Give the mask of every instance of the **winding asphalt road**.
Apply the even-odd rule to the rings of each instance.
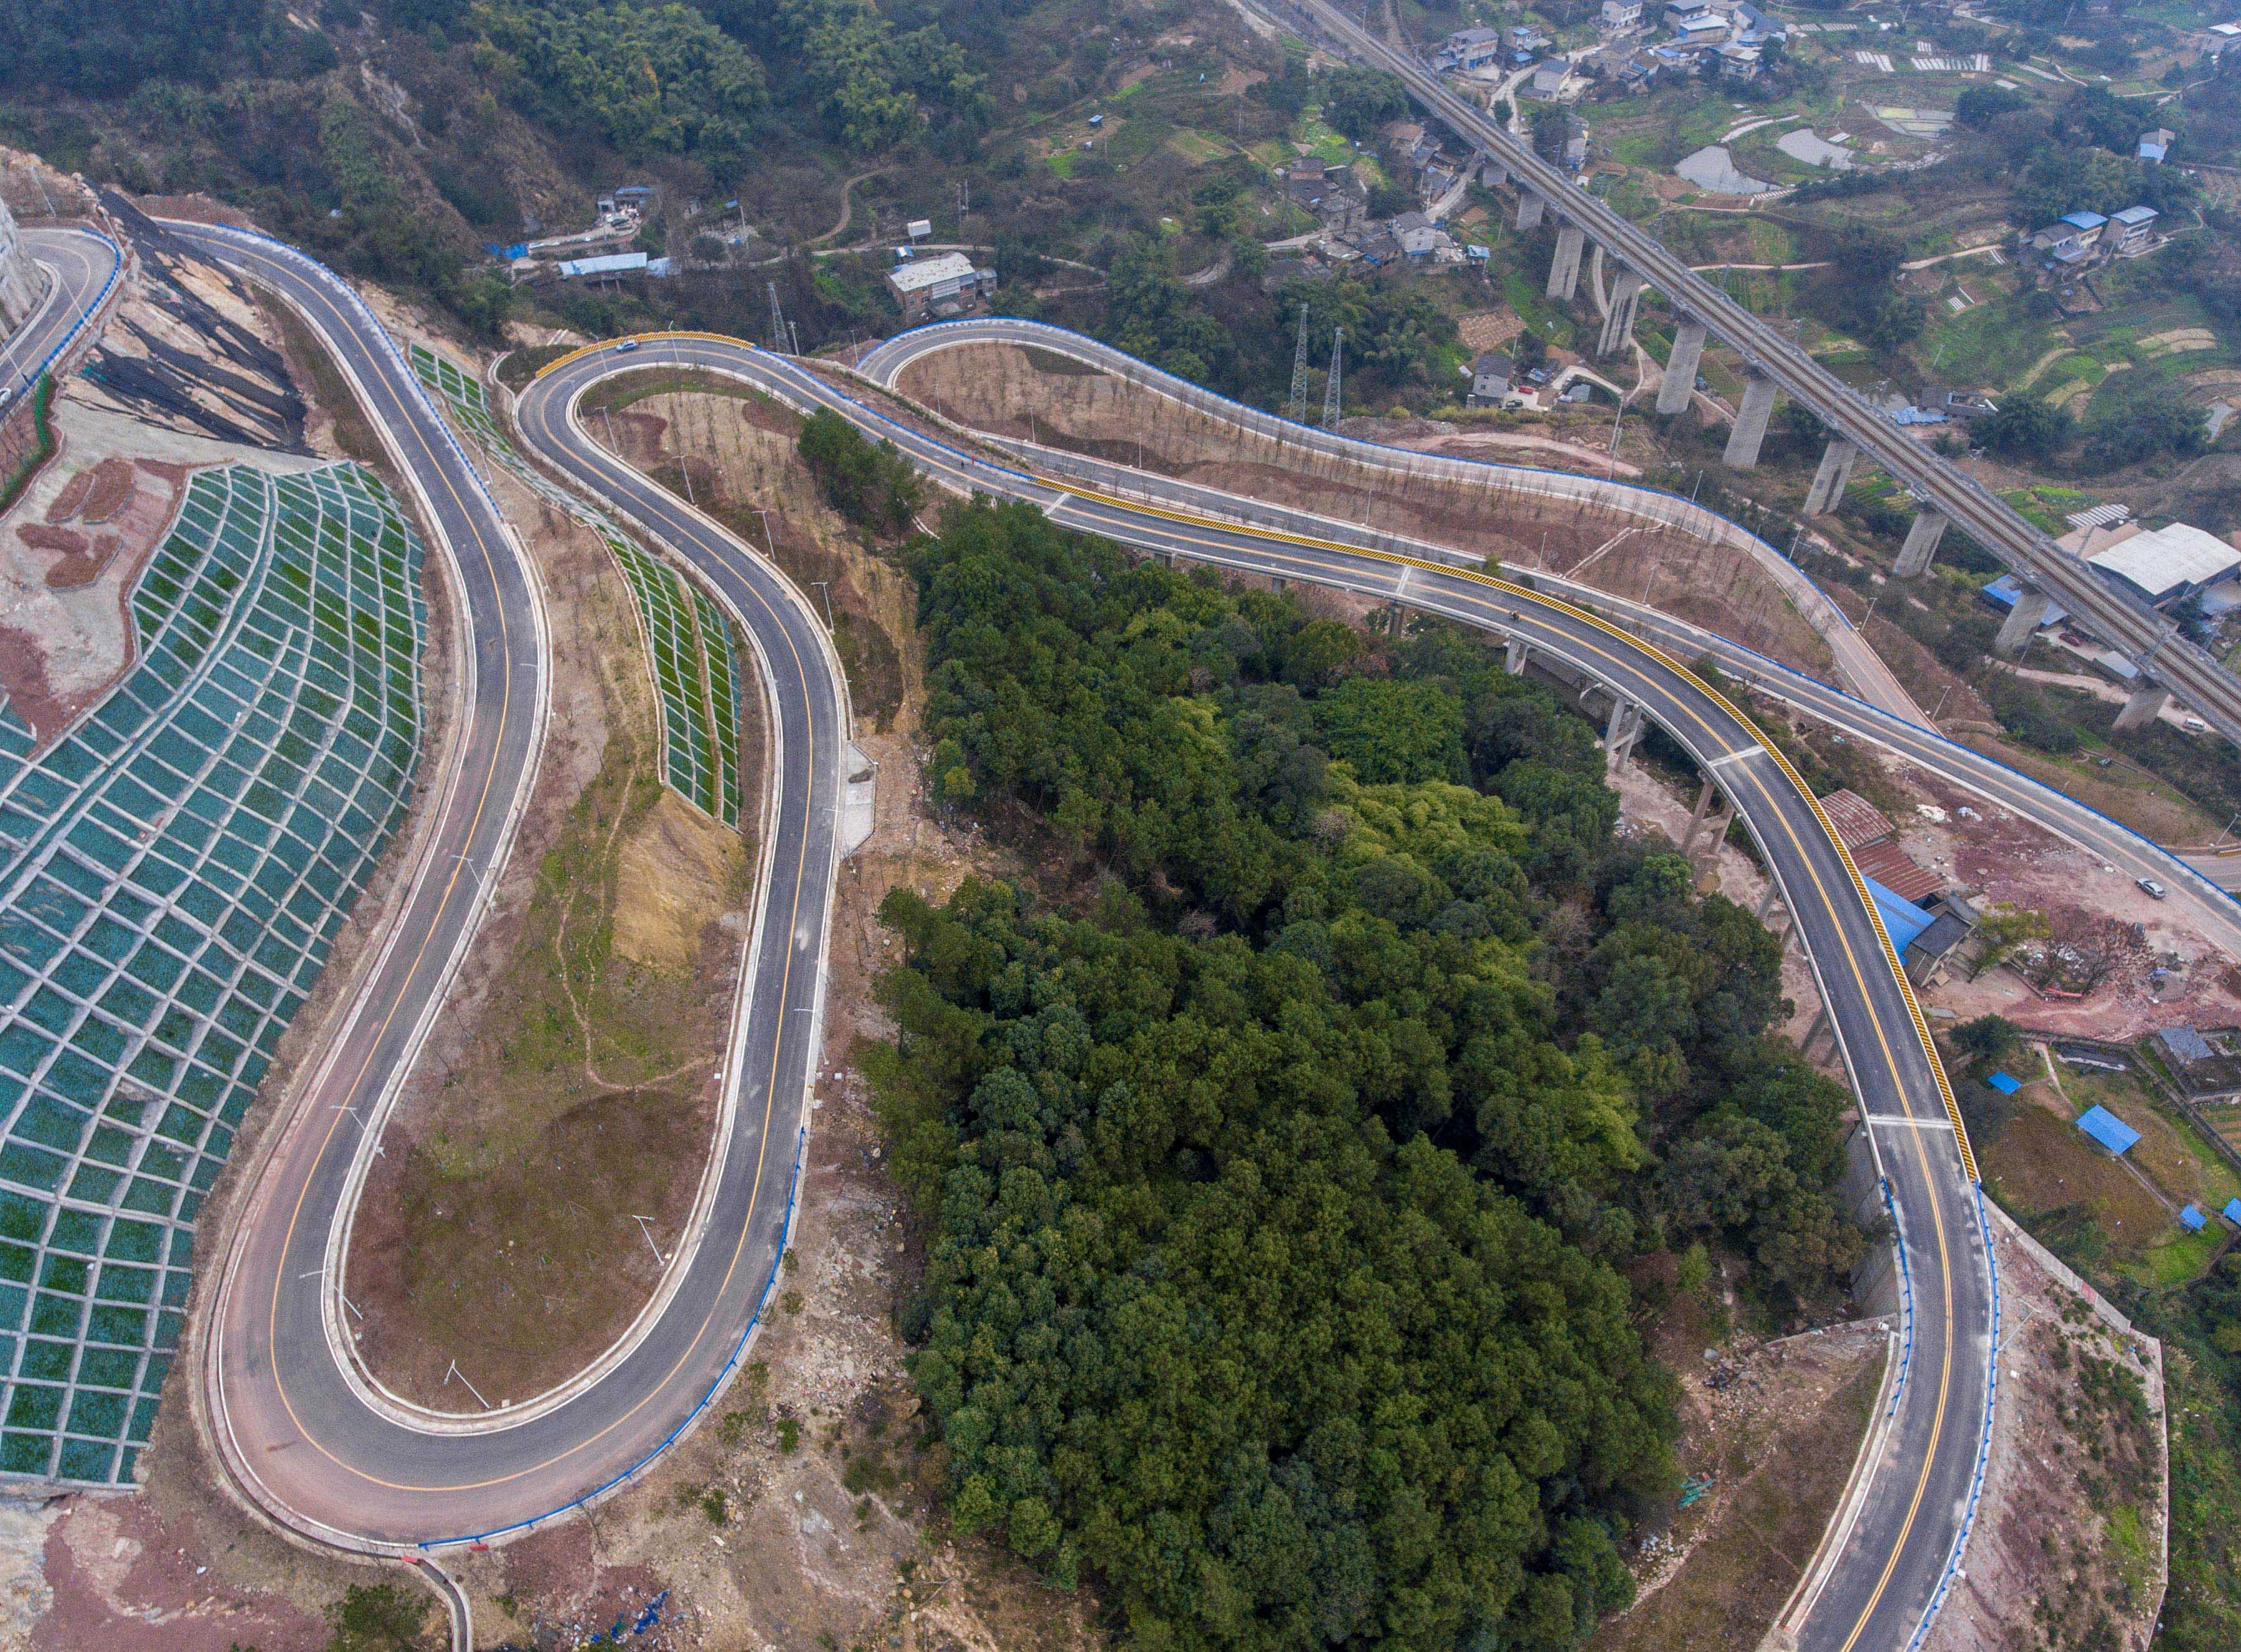
[[[208,1408],[233,1475],[268,1511],[298,1530],[365,1551],[393,1553],[465,1540],[566,1509],[643,1462],[692,1421],[733,1367],[784,1244],[820,987],[846,721],[845,687],[823,633],[798,593],[726,532],[596,447],[572,416],[575,398],[607,374],[666,360],[740,378],[799,407],[831,406],[900,447],[945,486],[1036,502],[1058,521],[1157,552],[1361,591],[1522,638],[1634,699],[1731,791],[1796,916],[1872,1128],[1916,1288],[1911,1351],[1888,1452],[1868,1486],[1846,1548],[1800,1627],[1805,1644],[1899,1649],[1911,1635],[1954,1548],[1986,1415],[1992,1290],[1969,1157],[1923,1026],[1849,863],[1810,796],[1743,714],[1668,655],[1579,608],[1432,560],[1227,523],[1195,512],[1052,484],[894,420],[819,373],[738,341],[696,337],[648,339],[636,353],[600,347],[554,365],[524,394],[518,411],[525,445],[692,563],[746,619],[777,720],[768,868],[748,998],[726,1062],[730,1102],[713,1191],[696,1236],[633,1334],[578,1384],[489,1417],[417,1414],[372,1391],[354,1371],[332,1303],[341,1238],[376,1132],[510,842],[512,811],[532,773],[544,697],[539,612],[532,578],[387,338],[334,278],[272,243],[180,224],[204,251],[278,290],[318,328],[360,389],[458,568],[472,662],[458,756],[389,949],[367,973],[333,1051],[269,1137],[225,1261],[203,1375]]]
[[[0,344],[0,387],[12,391],[8,413],[41,366],[61,347],[104,296],[108,284],[120,268],[120,251],[103,235],[77,227],[37,227],[20,231],[23,244],[51,276],[47,291],[30,318]]]

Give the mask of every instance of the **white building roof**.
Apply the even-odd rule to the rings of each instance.
[[[960,280],[973,274],[973,267],[969,256],[953,251],[937,257],[905,262],[889,272],[888,280],[900,293],[922,291],[947,281]]]
[[[619,273],[646,269],[649,264],[649,255],[641,251],[561,262],[558,267],[559,275],[564,278]]]
[[[2152,598],[2159,598],[2182,585],[2204,585],[2241,566],[2241,550],[2202,530],[2184,523],[2173,523],[2164,527],[2140,533],[2088,558],[2093,566],[2118,575]]]

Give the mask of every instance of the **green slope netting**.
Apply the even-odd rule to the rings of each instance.
[[[719,608],[676,572],[646,553],[610,518],[546,479],[521,457],[491,412],[480,381],[446,359],[415,343],[408,352],[419,378],[445,401],[457,424],[492,457],[536,492],[597,532],[612,553],[631,592],[660,705],[665,772],[670,786],[698,806],[726,824],[740,825],[741,797],[738,768],[738,676],[730,625]]]
[[[129,1481],[180,1333],[195,1220],[283,1033],[312,987],[336,933],[402,818],[419,749],[420,549],[380,484],[351,465],[282,478],[237,466],[194,477],[177,525],[151,559],[130,601],[139,659],[119,686],[36,760],[23,725],[0,706],[0,1475],[107,1485]]]

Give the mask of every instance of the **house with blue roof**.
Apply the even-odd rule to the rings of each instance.
[[[2119,257],[2145,248],[2153,237],[2153,225],[2159,215],[2154,208],[2143,204],[2136,204],[2114,214],[2103,237]]]
[[[2103,1107],[2096,1104],[2077,1120],[2077,1127],[2089,1138],[2114,1155],[2121,1156],[2138,1142],[2141,1134]]]
[[[2066,214],[2059,222],[2034,234],[2029,241],[2030,249],[2042,255],[2050,265],[2076,266],[2090,264],[2095,257],[2102,231],[2109,221],[2104,216],[2086,210]]]

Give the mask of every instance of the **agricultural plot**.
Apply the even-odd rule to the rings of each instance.
[[[380,484],[351,465],[278,478],[241,465],[196,476],[174,531],[151,559],[130,598],[139,661],[117,690],[37,758],[0,706],[0,1477],[98,1485],[130,1483],[181,1333],[196,1220],[283,1033],[312,988],[335,936],[403,817],[419,750],[420,547]]]
[[[739,767],[739,692],[737,655],[730,624],[719,608],[679,573],[648,555],[612,519],[549,481],[519,454],[490,410],[482,383],[451,362],[415,343],[409,352],[417,374],[442,398],[455,421],[488,453],[531,489],[599,534],[623,574],[639,625],[652,680],[660,704],[665,778],[671,787],[711,816],[733,826],[740,826],[742,802]]]

